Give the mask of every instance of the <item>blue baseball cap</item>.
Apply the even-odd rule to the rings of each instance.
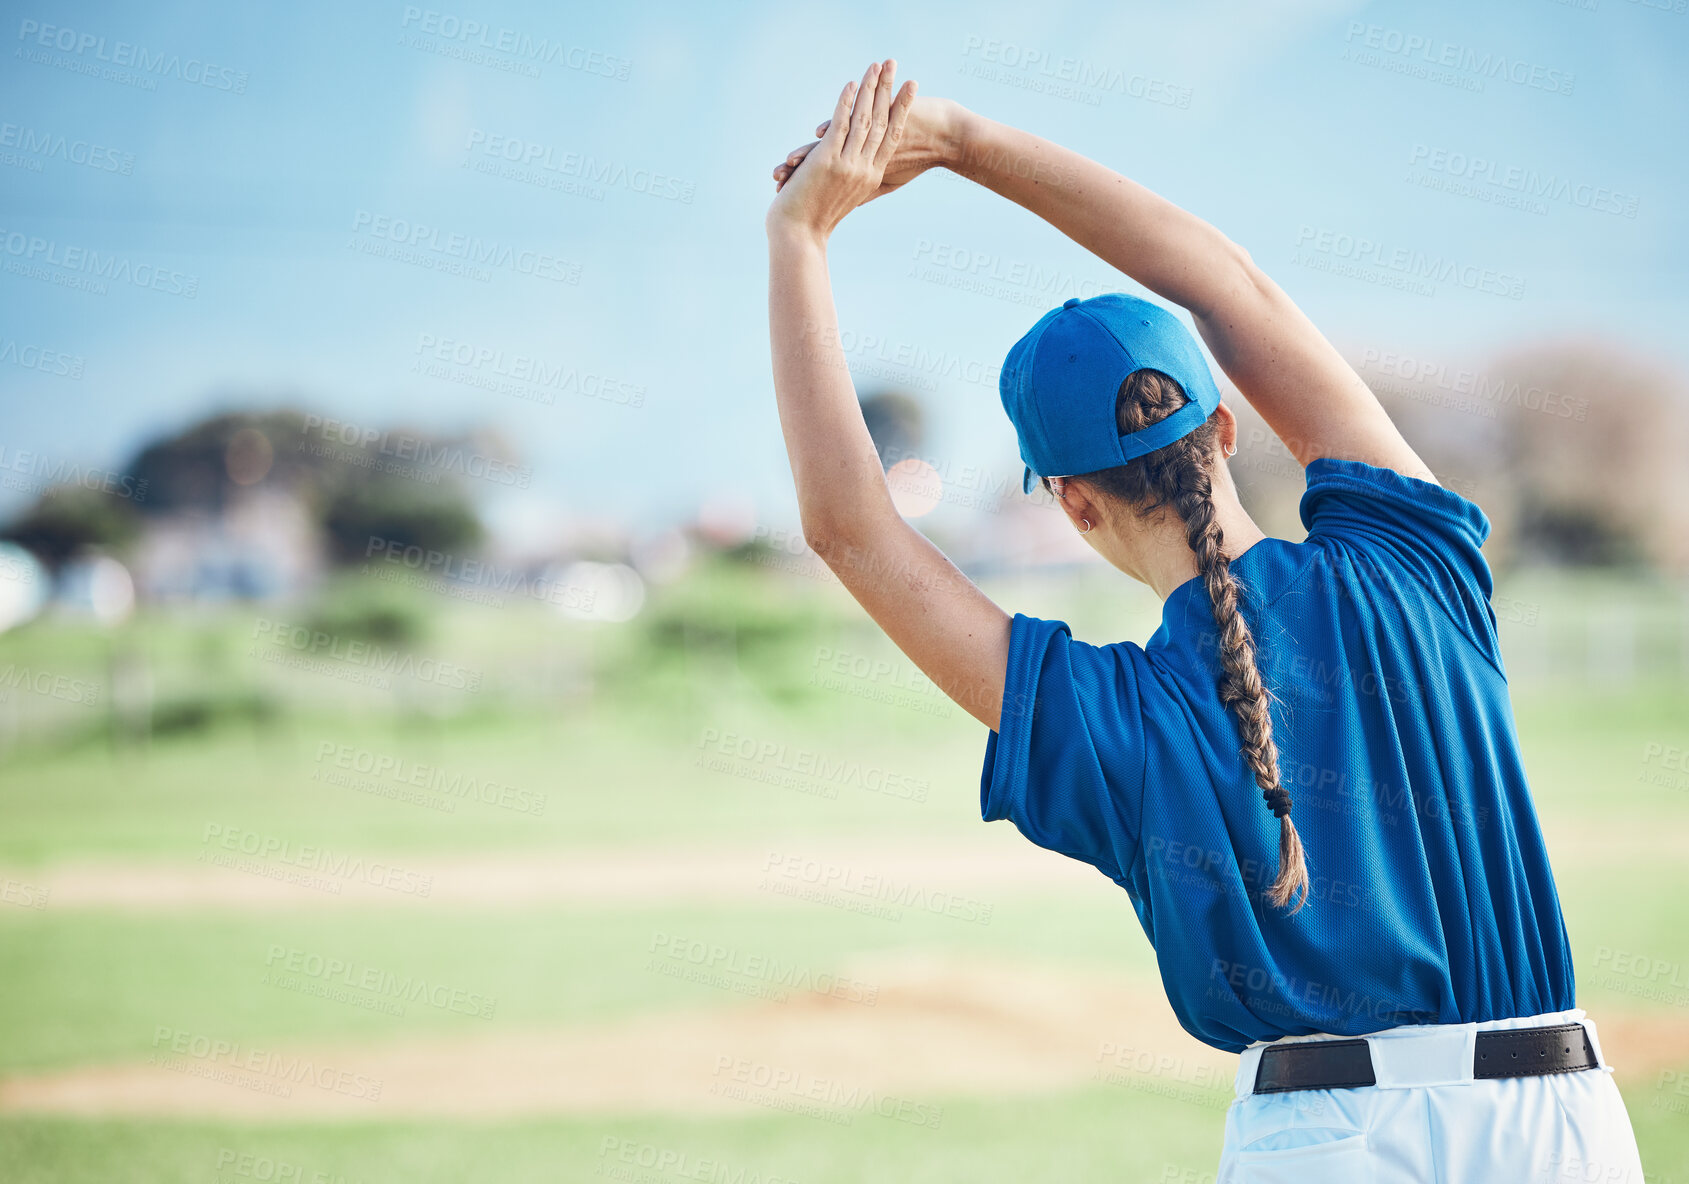
[[[1108,293],[1084,300],[1074,297],[1044,315],[1010,350],[1000,374],[1001,401],[1018,434],[1021,458],[1027,466],[1022,489],[1030,495],[1040,477],[1077,475],[1114,467],[1180,439],[1203,424],[1221,401],[1219,391],[1195,338],[1173,314],[1157,304],[1122,293]],[[1115,409],[1120,384],[1140,369],[1155,369],[1178,381],[1191,401],[1160,421],[1124,436],[1118,432]]]

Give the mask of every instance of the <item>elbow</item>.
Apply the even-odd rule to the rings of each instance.
[[[840,563],[848,564],[864,553],[883,544],[889,531],[902,522],[882,482],[878,492],[867,492],[849,497],[800,498],[799,506],[802,534],[807,547],[837,572]]]
[[[862,558],[883,536],[879,535],[880,521],[873,515],[857,508],[825,513],[805,512],[802,517],[802,534],[807,547],[836,574],[840,574],[840,569],[860,563]]]
[[[1261,274],[1250,253],[1246,248],[1226,237],[1223,241],[1223,251],[1226,262],[1233,272],[1243,280],[1252,284],[1257,276]]]
[[[1256,263],[1248,250],[1239,244],[1233,243],[1228,239],[1230,255],[1235,270],[1239,278],[1238,284],[1250,291],[1259,292],[1266,290],[1271,284],[1266,275]]]
[[[833,515],[824,516],[807,512],[802,518],[802,533],[805,544],[813,553],[831,566],[834,557],[852,545],[840,519]]]
[[[1247,249],[1221,235],[1219,248],[1199,301],[1188,305],[1196,315],[1210,318],[1221,317],[1228,310],[1234,310],[1251,302],[1267,289],[1265,275],[1255,263]]]

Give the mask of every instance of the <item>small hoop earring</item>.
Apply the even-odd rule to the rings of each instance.
[[[1237,451],[1237,446],[1233,444],[1226,447],[1225,451],[1225,455],[1229,457],[1235,455]]]
[[[1082,522],[1084,523],[1084,527],[1078,532],[1083,534],[1088,533],[1091,529],[1091,525],[1088,520],[1088,518],[1082,518]]]

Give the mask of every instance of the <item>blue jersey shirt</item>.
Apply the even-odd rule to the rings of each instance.
[[[1155,952],[1168,998],[1185,1029],[1206,1043],[1231,1052],[1288,1034],[1358,1035],[1396,1025],[1477,1022],[1574,1008],[1574,973],[1559,903],[1518,747],[1491,598],[1492,576],[1480,549],[1491,527],[1480,507],[1450,489],[1357,461],[1326,458],[1308,464],[1300,512],[1307,540],[1263,539],[1233,561],[1270,706],[1282,774],[1311,875],[1308,905],[1294,915],[1266,904],[1263,894],[1276,872],[1278,828],[1240,752],[1239,729],[1220,699],[1215,622],[1200,578],[1173,590],[1150,642],[1094,646],[1073,639],[1065,622],[1014,616],[1000,730],[989,735],[980,792],[984,820],[1010,819],[1031,842],[1093,865],[1126,890]]]

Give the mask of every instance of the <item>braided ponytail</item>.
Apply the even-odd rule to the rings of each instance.
[[[1278,874],[1265,893],[1269,903],[1278,909],[1296,901],[1292,914],[1306,904],[1309,883],[1304,850],[1291,817],[1292,799],[1281,779],[1269,708],[1271,693],[1260,678],[1253,636],[1239,609],[1241,585],[1230,569],[1212,497],[1217,430],[1212,419],[1190,434],[1127,465],[1083,475],[1097,489],[1143,514],[1170,507],[1183,525],[1218,627],[1218,652],[1222,668],[1220,697],[1237,721],[1244,755],[1270,812],[1280,820]],[[1153,370],[1139,370],[1124,381],[1117,396],[1116,417],[1121,433],[1134,432],[1161,420],[1189,401],[1181,386],[1169,376]]]

